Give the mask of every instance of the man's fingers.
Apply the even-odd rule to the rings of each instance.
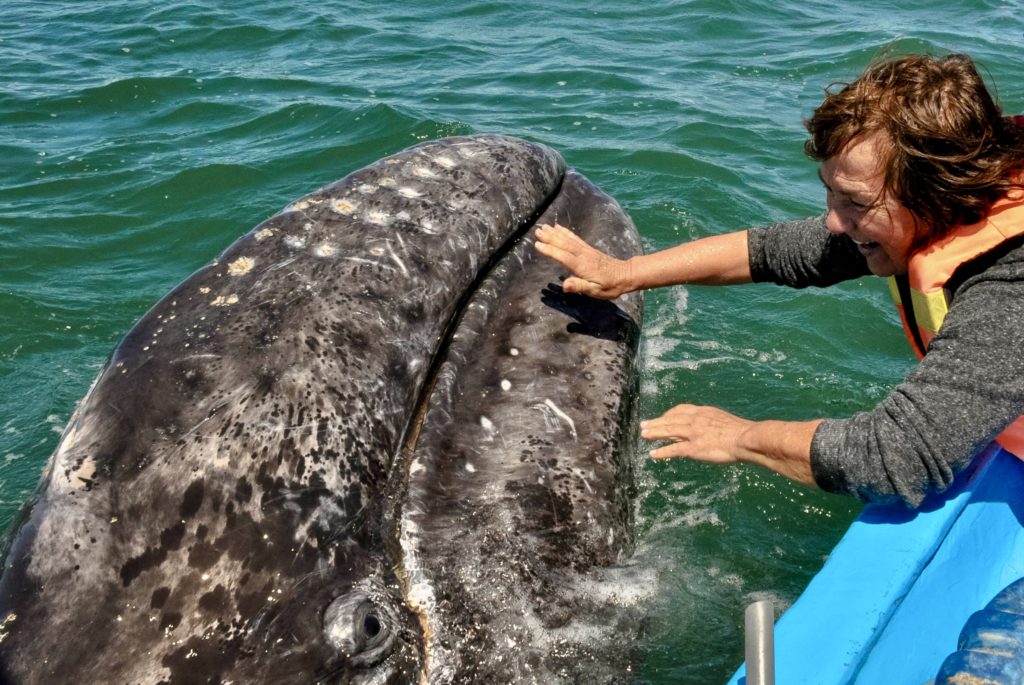
[[[582,249],[590,248],[589,244],[571,230],[558,224],[552,225],[543,224],[539,226],[536,232],[537,236],[545,243],[573,252],[578,252]]]
[[[556,238],[557,239],[563,241],[568,245],[579,247],[591,248],[591,246],[573,231],[560,225],[556,224],[553,228],[553,232]]]
[[[698,408],[697,405],[687,404],[679,404],[674,406],[663,414],[662,418],[680,417],[692,414]]]
[[[652,450],[648,453],[652,459],[658,460],[672,458],[683,457],[688,456],[685,447],[682,443],[674,443]]]
[[[588,295],[588,291],[590,288],[590,283],[577,277],[568,277],[562,281],[562,287],[564,292],[568,293]]]
[[[575,261],[575,255],[560,247],[538,240],[534,242],[534,247],[539,253],[556,261],[570,268],[569,263]]]
[[[655,420],[642,424],[641,433],[642,438],[647,440],[680,439],[684,437],[683,432],[684,426],[675,421],[665,421]]]
[[[541,225],[536,229],[534,247],[537,252],[559,263],[570,271],[572,275],[563,282],[564,292],[580,294],[600,299],[612,299],[620,293],[609,286],[610,278],[614,276],[614,262],[603,253],[590,245],[568,228],[557,225]]]

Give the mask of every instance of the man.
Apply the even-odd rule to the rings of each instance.
[[[718,285],[770,281],[794,287],[824,286],[869,274],[895,278],[893,283],[908,336],[923,362],[873,410],[845,419],[818,419],[804,422],[747,420],[717,408],[684,404],[641,424],[643,439],[669,441],[651,452],[653,458],[685,457],[711,463],[753,463],[809,485],[871,501],[899,498],[915,506],[931,490],[944,490],[981,449],[997,437],[1008,450],[1024,455],[1024,291],[1024,130],[999,110],[969,56],[951,55],[941,58],[911,55],[874,64],[853,82],[827,95],[806,125],[810,134],[805,151],[822,164],[819,173],[826,190],[827,213],[821,218],[714,236],[624,261],[604,255],[561,226],[540,226],[535,249],[571,270],[564,290],[610,300],[628,291],[678,284]]]

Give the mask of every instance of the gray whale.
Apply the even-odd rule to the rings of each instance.
[[[371,165],[295,202],[248,233],[159,302],[125,337],[69,421],[38,493],[10,540],[0,581],[0,677],[11,683],[287,683],[628,682],[618,599],[601,580],[631,549],[632,401],[642,300],[636,293],[605,304],[560,292],[557,266],[535,255],[524,235],[538,220],[571,223],[590,241],[623,258],[640,251],[635,228],[617,204],[541,145],[502,136],[473,136],[422,143]]]

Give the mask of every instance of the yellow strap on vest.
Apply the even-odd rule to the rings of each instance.
[[[918,325],[923,328],[933,333],[937,333],[948,311],[948,305],[944,291],[937,291],[926,293],[911,289],[911,297]]]
[[[894,276],[890,276],[886,279],[888,284],[891,296],[894,302],[898,305],[902,305],[902,302],[899,293],[898,287]]]
[[[911,303],[917,325],[933,334],[937,333],[948,312],[948,303],[944,291],[940,290],[926,293],[911,289]],[[901,299],[895,277],[888,277],[888,282],[891,296],[897,305],[906,306]]]

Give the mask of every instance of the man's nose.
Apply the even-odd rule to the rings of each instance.
[[[825,222],[826,227],[833,235],[840,235],[846,232],[846,221],[834,207],[828,206]]]

